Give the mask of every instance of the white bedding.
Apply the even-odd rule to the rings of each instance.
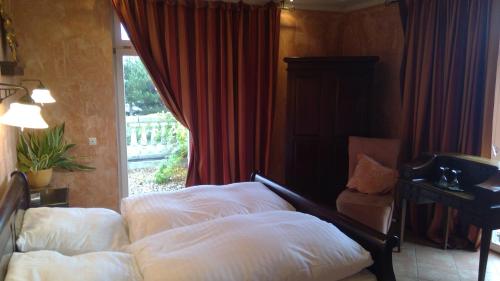
[[[345,235],[334,226],[309,215],[297,212],[282,211],[269,212],[230,216],[161,232],[133,243],[129,247],[129,251],[134,254],[145,281],[187,280],[191,281],[200,280],[209,281],[242,280],[339,280],[354,275],[372,264],[371,255],[358,244]]]
[[[364,269],[364,270],[356,274],[341,280],[342,281],[377,281],[377,279],[375,275],[368,270],[366,269]]]
[[[116,212],[112,210],[100,208],[30,208],[25,212],[21,232],[16,242],[20,251],[24,252],[42,250],[51,250],[59,252],[66,255],[74,255],[98,251],[119,251],[125,246],[129,244],[128,236],[123,218]]]
[[[91,253],[75,256],[66,256],[54,251],[35,251],[27,253],[14,253],[10,260],[7,275],[5,281],[107,281],[141,281],[142,277],[138,270],[133,256],[127,253],[111,252],[99,252]]]
[[[222,217],[238,214],[245,214],[277,210],[295,210],[291,205],[259,182],[244,182],[220,186],[205,185],[187,188],[176,192],[147,194],[123,199],[121,205],[121,213],[128,225],[130,242],[136,241],[147,236],[166,230],[178,227],[190,225]]]

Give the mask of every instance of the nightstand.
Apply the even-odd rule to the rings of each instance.
[[[55,187],[49,186],[44,188],[34,189],[30,189],[30,208],[41,207],[69,207],[68,197],[69,193],[69,187]]]

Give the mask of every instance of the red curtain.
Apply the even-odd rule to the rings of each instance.
[[[165,104],[173,114],[190,132],[190,155],[187,185],[206,184],[221,184],[248,179],[252,170],[267,171],[272,123],[273,104],[276,91],[280,9],[273,2],[263,6],[254,6],[240,3],[211,2],[199,0],[134,0],[111,0],[138,53],[149,72]]]
[[[403,140],[407,147],[407,159],[415,158],[423,152],[456,152],[477,155],[481,153],[482,129],[483,117],[485,105],[486,63],[491,5],[491,0],[472,1],[468,0],[407,0],[402,2],[403,21],[405,28],[405,46],[403,64],[403,109],[404,115],[402,127]],[[425,215],[426,208],[414,207],[411,211],[411,223],[416,228],[427,227],[427,236],[434,240],[439,240],[443,207],[437,205],[432,216]],[[461,226],[466,230],[464,236],[476,245],[480,237],[478,229]],[[459,230],[455,223],[453,229]],[[431,218],[430,223],[426,218]]]

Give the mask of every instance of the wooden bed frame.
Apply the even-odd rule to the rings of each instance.
[[[253,173],[251,177],[251,181],[261,182],[274,192],[294,206],[297,211],[310,214],[333,224],[349,237],[357,242],[371,253],[374,263],[369,269],[372,273],[376,275],[378,281],[396,281],[392,263],[392,255],[393,249],[397,246],[399,239],[395,236],[388,236],[370,228],[339,213],[313,202],[286,188],[272,181],[257,173]]]
[[[261,182],[274,192],[294,206],[298,211],[311,214],[331,223],[335,225],[342,231],[369,251],[374,259],[374,264],[368,269],[374,273],[379,281],[395,281],[395,277],[392,265],[392,250],[398,243],[398,238],[393,236],[387,236],[377,232],[338,213],[323,207],[254,172],[251,177],[252,181]],[[16,238],[20,231],[24,212],[29,206],[29,190],[27,181],[25,175],[19,172],[14,172],[11,176],[11,180],[0,201],[0,248],[1,252],[0,267],[0,281],[4,280],[10,258],[16,249],[15,244]]]
[[[15,172],[11,174],[11,179],[7,188],[3,193],[0,202],[0,249],[1,253],[0,264],[0,281],[4,280],[12,253],[16,250],[16,238],[21,229],[24,212],[29,206],[29,193],[27,180],[25,175],[20,172]]]

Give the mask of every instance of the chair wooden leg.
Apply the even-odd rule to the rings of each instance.
[[[444,250],[448,249],[447,248],[449,236],[449,229],[451,213],[452,209],[450,207],[446,207],[446,208],[443,219],[443,226],[444,236],[443,245],[442,245]]]

